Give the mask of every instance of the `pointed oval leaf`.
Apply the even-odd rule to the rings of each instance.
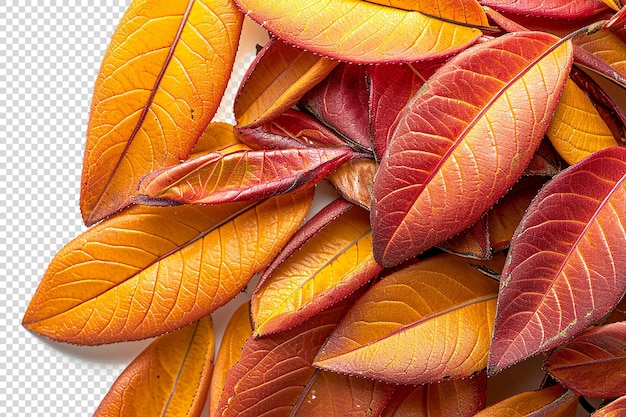
[[[256,203],[235,203],[206,207],[196,206],[152,207],[134,206],[90,229],[66,245],[51,262],[24,316],[23,323],[28,329],[59,341],[91,345],[146,338],[179,328],[208,314],[237,295],[255,273],[265,268],[300,225],[311,204],[313,193],[311,189],[300,193],[288,194]]]
[[[569,391],[559,385],[554,385],[550,387],[535,391],[521,393],[501,401],[488,407],[476,414],[476,417],[525,417],[530,416],[541,417],[575,417],[578,402],[578,398],[573,392]]]
[[[419,384],[439,381],[445,378],[465,378],[485,368],[495,309],[498,284],[484,275],[461,258],[447,254],[428,259],[389,275],[377,283],[359,299],[326,342],[315,359],[314,366],[325,370],[362,376],[392,383],[409,384]]]
[[[466,379],[445,381],[417,386],[399,386],[394,392],[381,417],[447,417],[451,416],[464,417],[473,416],[485,407],[487,392],[487,381],[485,371]]]
[[[569,164],[575,164],[598,150],[619,146],[611,130],[598,111],[597,107],[582,89],[573,80],[569,79],[566,83],[561,97],[546,133],[552,144],[562,158]]]
[[[245,127],[254,127],[264,124],[291,107],[309,90],[328,75],[338,62],[289,45],[276,38],[272,38],[256,57],[245,75],[235,99],[234,111],[238,126]]]
[[[624,59],[626,52],[626,45],[623,40],[626,35],[626,29],[622,29],[617,33],[611,30],[602,29],[596,32],[585,34],[574,39],[574,43],[581,48],[607,64],[622,77],[626,77],[626,62]],[[618,36],[621,32],[622,37]]]
[[[626,289],[626,253],[623,243],[626,237],[626,148],[617,147],[597,152],[581,162],[559,173],[541,190],[528,209],[513,237],[505,268],[502,275],[494,337],[490,352],[489,367],[492,372],[497,372],[532,355],[555,347],[573,337],[605,315],[616,305]]]
[[[261,0],[235,0],[246,14],[281,39],[309,51],[348,62],[363,63],[388,62],[410,62],[447,56],[454,54],[475,42],[483,34],[479,29],[469,26],[467,21],[458,24],[451,22],[446,18],[428,16],[419,12],[384,6],[360,0],[290,0],[274,3]],[[485,23],[482,19],[478,22],[470,22],[478,26]]]
[[[228,202],[264,199],[305,187],[311,187],[335,170],[342,164],[354,156],[354,152],[348,147],[341,148],[303,148],[261,151],[241,150],[225,154],[213,153],[205,154],[165,169],[151,173],[142,179],[139,188],[137,199],[144,204],[149,204],[152,199],[165,200],[188,204],[216,204]]]
[[[344,302],[320,313],[304,323],[290,330],[261,338],[247,340],[242,352],[241,359],[230,370],[227,377],[224,393],[218,406],[218,416],[231,417],[285,416],[290,414],[304,390],[311,381],[316,371],[311,365],[316,352],[344,314],[350,302]]]
[[[626,414],[626,396],[623,396],[611,402],[607,405],[599,409],[591,415],[594,417],[618,417],[622,416]]]
[[[565,345],[552,352],[544,362],[544,369],[550,373],[554,378],[573,391],[582,396],[601,398],[611,398],[626,395],[626,322],[619,322],[589,329],[576,337]]]
[[[438,244],[472,225],[515,183],[528,163],[543,136],[571,66],[572,50],[570,42],[560,44],[558,38],[544,33],[526,32],[506,35],[465,51],[447,63],[426,83],[421,92],[406,110],[383,159],[374,182],[372,208],[372,221],[374,252],[377,260],[387,267],[393,266]]]
[[[213,326],[210,316],[174,332],[159,337],[153,342],[127,367],[114,383],[96,411],[93,417],[139,417],[152,416],[173,417],[180,416],[199,417],[207,398],[207,391],[213,367],[214,343]]]
[[[583,19],[597,14],[607,10],[607,7],[602,0],[527,0],[523,1],[517,0],[479,0],[480,5],[492,7],[495,10],[499,11],[519,14],[523,15],[547,18],[568,19]]]
[[[216,358],[209,390],[209,417],[216,417],[218,410],[217,408],[223,392],[229,370],[241,359],[242,350],[247,340],[252,334],[252,325],[250,317],[249,303],[245,301],[233,314],[229,322],[224,331]]]
[[[322,310],[341,300],[374,277],[383,268],[374,261],[371,246],[371,232],[368,212],[359,207],[354,206],[329,223],[306,242],[286,260],[256,289],[251,301],[251,309],[256,335],[264,335],[293,327]]]
[[[311,385],[306,387],[289,417],[307,417],[311,416],[340,417],[380,416],[395,386],[367,379],[317,370]]]
[[[197,140],[217,110],[232,68],[244,17],[230,0],[209,0],[170,2],[134,0],[115,31],[95,85],[87,136],[82,175],[80,205],[85,225],[91,225],[128,205],[130,197],[143,175],[186,159]]]

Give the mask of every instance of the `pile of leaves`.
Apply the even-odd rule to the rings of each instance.
[[[97,416],[198,416],[209,398],[209,416],[575,415],[579,401],[600,403],[596,416],[626,415],[626,323],[621,299],[626,285],[626,116],[597,80],[618,90],[626,88],[626,20],[619,0],[455,0],[423,1],[395,0],[188,0],[134,0],[114,34],[95,85],[82,172],[80,204],[85,224],[91,227],[60,250],[50,264],[23,318],[24,327],[60,342],[93,345],[158,337],[125,369],[96,412]],[[234,103],[236,126],[212,121],[232,70],[245,14],[273,35],[247,71]],[[545,385],[486,407],[488,377],[539,353],[544,353]],[[215,358],[211,314],[245,289],[253,277],[259,278],[251,299],[233,314]],[[310,208],[320,180],[332,183],[337,198],[312,215]]]

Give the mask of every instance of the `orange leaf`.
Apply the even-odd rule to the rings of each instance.
[[[93,417],[140,417],[153,416],[172,417],[181,416],[196,417],[200,415],[207,397],[207,391],[213,367],[214,344],[213,325],[210,316],[172,333],[161,336],[153,342],[131,363],[115,382],[96,411]]]
[[[483,410],[475,415],[477,417],[525,417],[530,415],[537,416],[564,417],[574,417],[578,404],[578,396],[559,385],[554,386],[536,391],[522,393],[511,397],[497,403]]]
[[[225,149],[234,150],[238,145],[242,149],[247,149],[247,147],[240,142],[236,136],[232,125],[227,123],[219,122],[212,122],[207,127],[196,143],[192,151],[190,158],[212,152],[224,152]]]
[[[369,213],[359,207],[353,207],[332,221],[306,242],[276,269],[270,277],[259,285],[252,297],[251,309],[256,335],[263,335],[287,329],[296,325],[347,296],[375,276],[382,268],[374,260],[371,248],[371,232],[369,224]]]
[[[580,161],[595,152],[599,150],[618,145],[611,130],[600,114],[592,101],[574,81],[567,79],[561,98],[549,125],[546,134],[552,144],[561,157],[570,165]]]
[[[486,372],[465,379],[445,381],[441,382],[416,386],[399,386],[394,392],[381,417],[446,417],[450,416],[463,417],[473,416],[484,408],[486,401],[487,385]]]
[[[462,21],[457,24],[450,21],[447,11],[452,8],[441,9],[444,17],[432,17],[419,12],[390,7],[359,0],[287,0],[279,2],[270,2],[263,0],[235,0],[246,14],[282,40],[312,52],[350,62],[363,63],[386,62],[409,62],[448,56],[465,48],[476,41],[483,34],[480,30],[469,25],[481,26],[485,21],[484,14],[460,14]],[[468,0],[459,0],[454,2],[459,7],[464,7],[462,3],[469,4]]]
[[[252,326],[250,318],[249,303],[245,302],[233,314],[224,332],[216,358],[209,391],[209,417],[217,417],[217,409],[225,385],[228,372],[232,366],[240,360],[243,347],[252,333]]]
[[[487,216],[483,215],[479,220],[467,229],[447,240],[438,246],[441,250],[460,256],[469,258],[486,260],[491,258],[492,254],[489,242],[487,223]]]
[[[378,163],[370,159],[362,158],[356,158],[348,161],[327,177],[327,180],[335,187],[337,191],[343,198],[368,210],[371,204],[371,191],[374,177],[378,168]]]
[[[489,26],[488,20],[480,4],[475,0],[399,0],[367,0],[375,3],[400,9],[418,11],[426,15],[437,17],[454,22],[461,23],[472,26]]]
[[[590,53],[601,60],[606,63],[622,77],[626,77],[626,61],[624,58],[626,55],[626,45],[620,36],[611,30],[602,29],[596,32],[590,33],[574,38],[573,42],[584,50]],[[626,30],[621,29],[621,35],[626,36]]]
[[[626,414],[626,396],[622,396],[611,402],[607,405],[601,408],[594,413],[592,417],[618,417],[622,416]]]
[[[444,253],[398,271],[382,279],[358,300],[329,338],[316,357],[313,366],[330,371],[363,376],[392,383],[409,384],[419,384],[439,381],[445,378],[460,378],[467,377],[485,368],[495,312],[498,283],[488,278],[461,258]],[[504,260],[501,256],[497,262],[483,263],[499,270]]]
[[[168,1],[134,0],[120,22],[105,56],[95,85],[83,166],[80,205],[85,224],[91,225],[126,206],[141,177],[150,172],[176,163],[188,157],[191,150],[216,111],[227,83],[233,63],[243,19],[241,14],[230,0]]]
[[[90,345],[146,338],[179,328],[208,314],[238,294],[245,286],[253,274],[265,268],[299,226],[310,206],[313,193],[312,189],[301,193],[287,194],[257,203],[234,203],[215,206],[132,207],[88,230],[61,249],[52,261],[24,316],[24,325],[31,330],[56,340]]]
[[[258,55],[246,74],[237,94],[235,101],[234,111],[238,126],[245,127],[254,127],[264,124],[291,107],[312,87],[328,75],[338,62],[289,45],[273,37]]]

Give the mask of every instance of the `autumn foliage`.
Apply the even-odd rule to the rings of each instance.
[[[94,414],[98,416],[201,416],[207,399],[209,416],[574,416],[579,402],[591,412],[587,398],[598,399],[597,417],[626,414],[626,327],[622,297],[626,291],[626,120],[614,93],[626,88],[626,10],[615,0],[375,0],[200,0],[194,1],[134,0],[115,31],[95,85],[82,170],[80,207],[87,230],[60,250],[50,264],[23,318],[24,327],[57,341],[87,346],[157,337],[120,376]],[[235,126],[213,120],[232,70],[245,15],[271,33],[241,82],[234,105]],[[490,404],[486,401],[493,376],[542,352],[546,377],[542,385]],[[251,284],[251,300],[237,308],[214,357],[212,314]],[[333,186],[331,202],[311,209],[323,181]]]

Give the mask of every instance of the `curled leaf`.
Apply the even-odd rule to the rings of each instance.
[[[213,367],[214,343],[213,326],[210,316],[172,333],[160,336],[145,349],[123,372],[114,383],[96,411],[93,417],[141,417],[152,416],[173,417],[180,416],[199,417],[207,397],[207,391]]]
[[[626,396],[621,396],[623,397],[618,398],[611,402],[607,405],[599,409],[591,415],[594,417],[618,417],[624,415],[626,412]]]
[[[609,312],[616,305],[626,289],[626,254],[623,243],[626,238],[626,148],[615,147],[600,151],[556,175],[539,193],[532,202],[513,237],[502,277],[494,335],[490,353],[489,366],[491,372],[497,372],[532,355],[555,347],[579,333]]]
[[[518,180],[540,143],[567,77],[572,61],[572,48],[569,42],[562,44],[558,38],[540,32],[526,32],[506,35],[467,50],[446,63],[428,81],[406,111],[382,160],[373,185],[372,218],[374,254],[381,264],[390,267],[420,253],[471,226]]]
[[[470,25],[480,26],[485,23],[484,14],[462,14],[464,22],[452,23],[446,14],[463,6],[464,1],[457,1],[457,8],[443,8],[441,17],[428,15],[415,11],[385,6],[360,0],[286,0],[279,3],[272,3],[262,0],[236,0],[236,2],[247,15],[284,41],[315,53],[349,62],[364,63],[387,62],[407,62],[438,58],[451,55],[474,43],[483,34],[479,29]],[[473,20],[466,20],[465,15]]]
[[[71,343],[91,345],[146,338],[174,330],[205,316],[237,295],[255,273],[265,268],[300,225],[311,204],[313,188],[299,193],[284,195],[260,202],[223,204],[218,206],[132,207],[102,222],[71,241],[52,260],[24,316],[23,323],[25,327],[50,338]]]
[[[105,56],[95,85],[83,164],[80,204],[85,225],[91,225],[128,205],[140,178],[147,173],[175,164],[188,157],[194,145],[217,110],[233,64],[243,20],[243,16],[230,0],[208,0],[172,2],[134,0],[129,7],[113,37]]]
[[[420,384],[439,381],[446,378],[465,378],[485,368],[497,296],[497,283],[485,276],[462,259],[453,255],[446,254],[433,257],[393,273],[378,282],[356,302],[320,350],[315,359],[314,366],[325,370],[362,376],[392,383],[411,384]]]
[[[526,392],[510,397],[488,407],[476,414],[476,417],[525,417],[530,416],[573,417],[576,413],[578,402],[578,397],[572,392],[567,390],[558,384],[553,386],[536,391]]]

